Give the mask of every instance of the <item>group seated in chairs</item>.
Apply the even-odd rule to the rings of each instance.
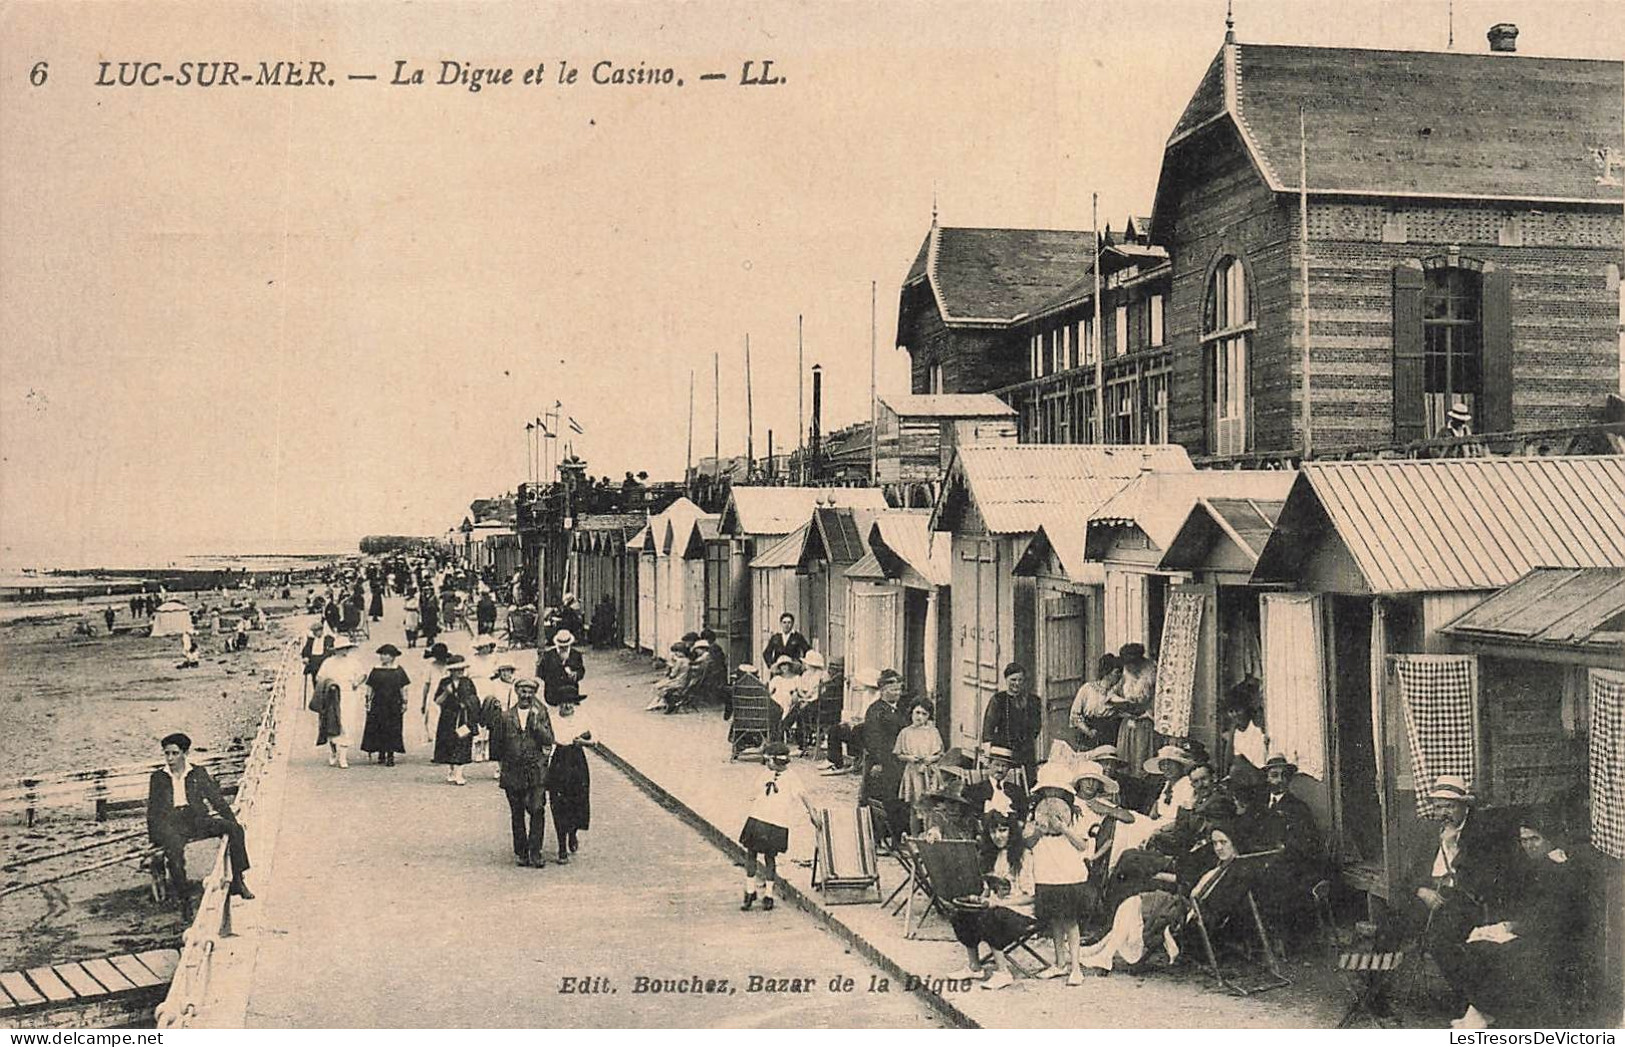
[[[1282,801],[1291,766],[1281,759],[1273,770],[1283,793],[1249,792],[1239,801],[1200,758],[1179,746],[1166,747],[1148,762],[1145,810],[1120,806],[1123,762],[1111,744],[1078,755],[1061,743],[1029,786],[1007,750],[984,745],[972,759],[957,751],[944,758],[944,784],[914,804],[915,830],[898,856],[909,876],[886,901],[903,914],[909,937],[931,913],[947,919],[966,952],[968,966],[950,977],[978,979],[993,990],[1023,975],[1080,983],[1086,974],[1107,975],[1119,962],[1135,973],[1171,963],[1184,950],[1193,950],[1218,984],[1242,995],[1288,983],[1278,967],[1277,914],[1293,914],[1298,900],[1283,898],[1323,868],[1315,827],[1291,821],[1303,812]],[[1029,972],[1015,957],[1037,955],[1029,943],[1042,935],[1052,939],[1053,961]],[[1259,970],[1249,978],[1227,969],[1234,954]],[[965,854],[980,853],[981,869],[967,874]],[[1303,903],[1313,928],[1314,893],[1305,887]],[[1179,803],[1164,802],[1177,790]]]

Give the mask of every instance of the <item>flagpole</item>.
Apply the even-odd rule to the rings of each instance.
[[[525,439],[527,459],[527,483],[532,482],[534,470],[532,451],[532,441],[534,434],[534,427],[533,423],[527,423],[525,430]]]
[[[1104,360],[1105,346],[1102,319],[1101,288],[1099,270],[1101,247],[1098,218],[1098,193],[1092,193],[1092,220],[1094,243],[1094,253],[1092,265],[1093,289],[1093,338],[1095,355],[1095,441],[1100,444],[1106,444],[1104,408]]]
[[[745,338],[745,376],[747,416],[747,433],[746,478],[747,484],[753,471],[754,448],[753,437],[753,408],[751,374],[750,337],[747,331]]]
[[[714,374],[714,468],[717,480],[721,477],[720,443],[720,353],[713,352]]]
[[[805,485],[805,458],[804,367],[803,331],[803,316],[798,314],[797,323],[798,327],[797,340],[797,400],[798,412],[797,441],[796,445],[798,466],[796,480],[797,485]]]
[[[694,372],[692,368],[690,372],[689,395],[689,403],[686,450],[685,455],[685,492],[692,495],[692,454],[694,411]]]
[[[878,466],[877,449],[878,445],[877,422],[877,364],[876,349],[877,345],[876,308],[877,282],[871,280],[871,377],[870,432],[871,451],[870,456],[870,485],[878,486]]]
[[[1301,381],[1303,441],[1303,456],[1307,461],[1313,453],[1311,384],[1311,319],[1309,309],[1309,246],[1305,110],[1300,104],[1300,191],[1299,195],[1300,225],[1300,266],[1302,329]]]

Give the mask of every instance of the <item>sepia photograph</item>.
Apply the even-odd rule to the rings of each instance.
[[[1179,1030],[1411,1031],[1537,1031],[1610,1045],[1625,1016],[1625,13],[1617,0],[419,0],[0,0],[0,1027],[14,1044],[34,1033],[284,1030],[1123,1029],[1171,1043]]]

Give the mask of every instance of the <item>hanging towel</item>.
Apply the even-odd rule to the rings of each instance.
[[[1477,785],[1475,750],[1476,660],[1473,656],[1394,655],[1395,670],[1401,691],[1412,763],[1418,816],[1427,819],[1436,805],[1425,796],[1440,775],[1459,775],[1471,785]]]
[[[1603,670],[1592,670],[1589,675],[1590,699],[1590,742],[1591,842],[1596,849],[1616,859],[1625,858],[1625,673]]]

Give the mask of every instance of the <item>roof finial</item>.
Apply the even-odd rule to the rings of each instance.
[[[1227,8],[1225,24],[1226,28],[1225,42],[1228,44],[1235,42],[1233,7],[1233,0],[1227,0]]]
[[[938,203],[937,184],[933,179],[932,221],[931,224],[933,229],[937,228],[938,224]]]

